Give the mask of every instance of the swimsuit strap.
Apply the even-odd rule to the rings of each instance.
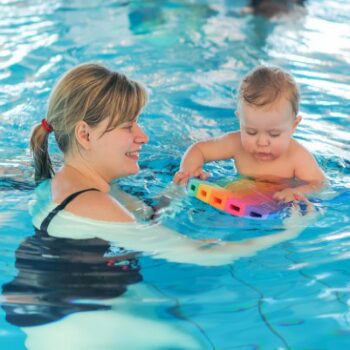
[[[79,195],[85,192],[90,191],[99,191],[98,189],[94,188],[90,188],[75,192],[70,195],[52,210],[42,222],[40,226],[40,231],[43,233],[47,233],[47,230],[49,225],[52,220],[57,214],[58,212],[62,210],[73,200]]]

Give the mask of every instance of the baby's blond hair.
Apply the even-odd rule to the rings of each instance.
[[[297,116],[299,109],[300,93],[297,85],[292,75],[278,67],[258,66],[247,75],[243,79],[240,85],[239,92],[239,103],[243,101],[251,105],[260,107],[268,105],[273,103],[282,97],[285,97],[291,104],[294,116]]]

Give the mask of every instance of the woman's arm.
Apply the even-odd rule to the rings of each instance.
[[[120,201],[123,206],[134,215],[137,219],[141,220],[145,220],[150,218],[154,214],[154,210],[149,206],[141,200],[136,197],[129,194],[121,190],[117,184],[113,184],[111,187],[110,194],[113,197],[117,200]]]
[[[90,209],[83,218],[82,214],[72,215],[65,210],[58,214],[61,218],[53,220],[49,227],[49,234],[56,237],[76,239],[99,238],[129,250],[142,252],[156,258],[164,259],[172,262],[185,263],[207,266],[215,266],[228,264],[239,258],[253,255],[259,251],[284,241],[298,236],[315,217],[314,211],[310,211],[304,217],[297,208],[291,209],[291,215],[284,222],[280,233],[273,233],[237,242],[224,242],[220,240],[196,240],[172,230],[157,223],[152,222],[141,224],[135,222],[131,214],[111,197],[104,194],[105,196],[108,200],[98,202],[98,197],[89,197],[96,202],[91,202],[84,210]],[[98,192],[86,192],[71,203],[76,203],[85,195],[95,196],[103,194]],[[37,223],[33,217],[33,223],[40,226],[40,219]],[[111,221],[112,214],[116,214]],[[122,216],[120,220],[117,215]],[[105,205],[99,208],[101,204]]]
[[[303,217],[298,208],[293,208],[291,212],[291,216],[286,219],[281,233],[273,233],[262,236],[244,240],[237,242],[226,242],[219,240],[195,240],[176,232],[161,225],[136,225],[128,230],[124,230],[122,235],[117,235],[105,232],[101,238],[105,239],[130,250],[139,251],[152,255],[152,257],[163,259],[173,262],[194,264],[204,266],[216,266],[228,264],[242,257],[252,256],[261,250],[266,249],[284,241],[297,237],[314,219],[316,215],[312,210]]]

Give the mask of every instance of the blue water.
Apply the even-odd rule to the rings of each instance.
[[[304,8],[274,19],[240,13],[246,1],[213,0],[181,1],[128,1],[0,0],[0,248],[0,283],[4,284],[16,276],[15,251],[24,238],[33,234],[27,207],[34,188],[28,141],[31,127],[44,116],[49,94],[58,77],[74,65],[89,61],[96,61],[122,71],[145,84],[150,92],[150,102],[141,118],[141,123],[150,137],[141,158],[141,171],[137,176],[119,181],[122,187],[148,202],[170,182],[185,149],[193,142],[237,128],[238,123],[234,116],[236,87],[243,75],[258,63],[276,64],[291,71],[300,86],[302,94],[301,111],[304,118],[296,133],[296,138],[312,151],[325,172],[330,184],[330,190],[323,194],[323,214],[297,238],[222,267],[206,268],[140,257],[143,284],[156,291],[162,297],[149,304],[142,297],[132,300],[141,311],[146,305],[155,319],[166,325],[180,324],[181,331],[198,339],[203,349],[350,349],[350,232],[349,228],[350,146],[349,112],[350,100],[350,2],[346,0],[307,0]],[[169,213],[166,223],[195,238],[216,237],[233,240],[258,235],[275,227],[273,223],[231,218],[190,199],[177,204],[178,214]],[[25,330],[6,322],[4,311],[0,308],[0,349],[25,349]],[[216,178],[223,178],[233,174],[230,162],[217,162],[207,166]],[[52,143],[55,164],[59,165],[61,157]]]

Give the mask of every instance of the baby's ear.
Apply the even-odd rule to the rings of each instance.
[[[297,116],[294,121],[293,124],[293,129],[296,129],[298,125],[301,121],[302,120],[302,116],[301,115],[297,115]]]

